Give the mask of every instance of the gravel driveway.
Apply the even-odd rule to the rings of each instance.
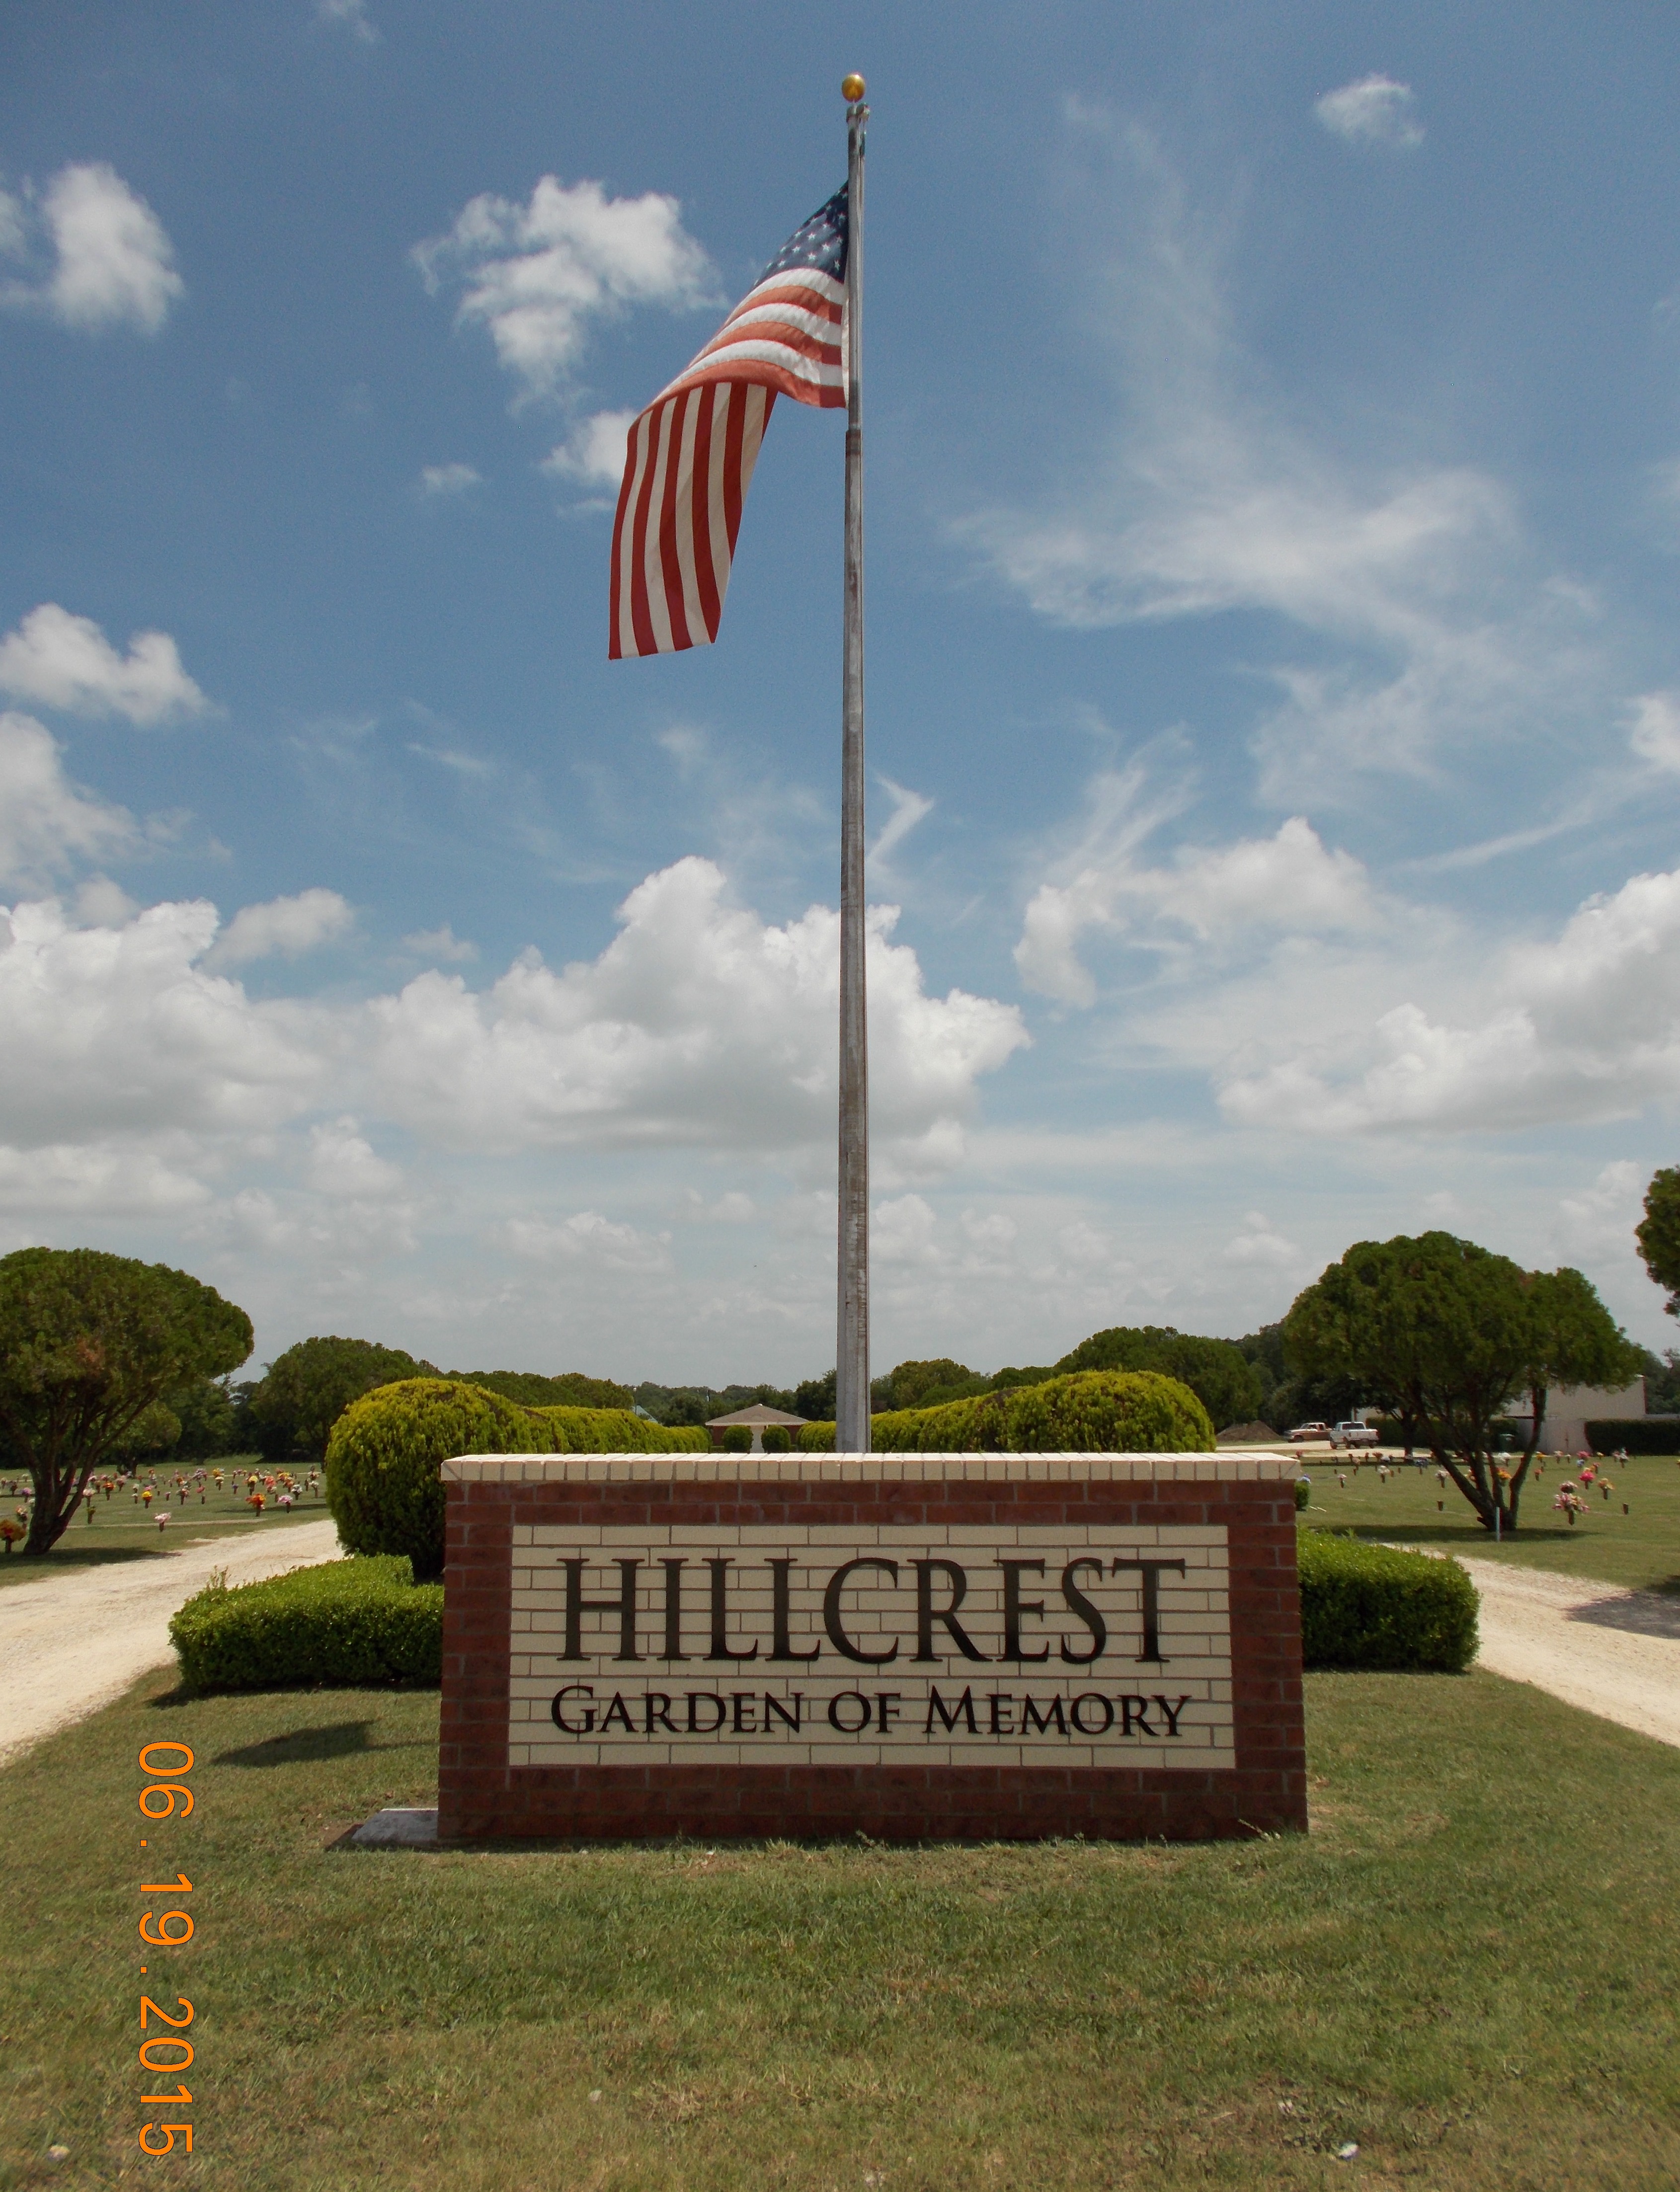
[[[213,1539],[169,1554],[31,1581],[0,1592],[0,1663],[6,1678],[0,1688],[0,1764],[10,1763],[53,1730],[83,1717],[121,1694],[138,1676],[174,1658],[167,1631],[169,1618],[220,1567],[231,1584],[244,1583],[340,1556],[336,1525],[329,1520],[283,1526],[260,1541]]]
[[[1511,1679],[1534,1684],[1569,1704],[1672,1745],[1680,1746],[1680,1598],[1471,1558],[1460,1561],[1481,1594],[1479,1666]]]

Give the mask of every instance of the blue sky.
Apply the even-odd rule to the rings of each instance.
[[[1680,540],[1680,238],[1674,229],[1680,26],[1662,9],[1043,6],[831,10],[289,0],[186,6],[8,9],[0,25],[0,1245],[83,1242],[186,1264],[252,1310],[261,1360],[311,1331],[362,1333],[454,1364],[790,1381],[831,1363],[841,436],[836,417],[779,405],[751,492],[719,645],[669,659],[608,664],[605,583],[615,439],[843,174],[843,71],[870,79],[867,374],[869,685],[874,962],[876,1360],[1044,1361],[1117,1321],[1236,1333],[1271,1318],[1352,1239],[1443,1224],[1534,1264],[1578,1264],[1643,1340],[1673,1335],[1631,1240],[1649,1172],[1673,1160],[1680,1060],[1680,682],[1672,605]]]

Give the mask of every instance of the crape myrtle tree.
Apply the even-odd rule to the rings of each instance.
[[[1284,1321],[1285,1354],[1300,1376],[1364,1378],[1403,1414],[1427,1426],[1431,1453],[1469,1502],[1485,1529],[1501,1534],[1516,1530],[1521,1494],[1539,1436],[1539,1413],[1548,1384],[1620,1383],[1637,1371],[1637,1354],[1579,1272],[1526,1273],[1507,1259],[1443,1231],[1356,1244],[1296,1299]],[[1524,1391],[1536,1396],[1536,1419],[1527,1449],[1514,1467],[1504,1467],[1496,1454],[1494,1425],[1512,1396]]]
[[[1666,1313],[1680,1318],[1680,1167],[1657,1170],[1649,1184],[1644,1200],[1644,1216],[1636,1230],[1636,1240],[1650,1277],[1668,1293]]]
[[[35,1494],[26,1553],[44,1556],[64,1533],[91,1475],[128,1458],[167,1395],[197,1379],[226,1374],[248,1358],[253,1341],[251,1321],[243,1311],[186,1272],[89,1249],[37,1248],[20,1250],[0,1259],[0,1467],[28,1472]]]
[[[1546,1386],[1610,1388],[1626,1384],[1641,1373],[1644,1353],[1621,1332],[1584,1275],[1564,1267],[1554,1272],[1526,1274],[1531,1311],[1536,1322],[1537,1360],[1527,1386],[1533,1414],[1523,1467],[1531,1459],[1542,1432]]]

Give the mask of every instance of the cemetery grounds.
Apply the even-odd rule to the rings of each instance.
[[[326,1520],[329,1513],[320,1471],[302,1464],[285,1469],[247,1454],[199,1464],[143,1467],[133,1479],[103,1471],[94,1481],[92,1502],[84,1500],[49,1556],[30,1559],[15,1545],[0,1559],[0,1587],[17,1587],[66,1574],[163,1556],[186,1545],[223,1538],[241,1541],[270,1534],[294,1522]],[[27,1477],[0,1471],[0,1516],[23,1525],[29,1511]]]
[[[1106,2188],[1397,2186],[1642,2192],[1680,2182],[1680,2049],[1676,2007],[1680,1753],[1494,1676],[1309,1675],[1311,1833],[1224,1845],[969,1847],[773,1844],[403,1852],[333,1848],[342,1831],[382,1806],[433,1801],[437,1694],[339,1691],[189,1699],[163,1670],[0,1775],[9,1892],[1,2010],[10,2090],[0,2138],[0,2186],[187,2184],[249,2192],[735,2192],[735,2188]],[[1534,1540],[1500,1554],[1645,1586],[1680,1578],[1680,1465],[1641,1456],[1574,1533],[1531,1492]],[[1380,1481],[1369,1464],[1343,1488],[1313,1460],[1314,1501],[1334,1527],[1457,1549],[1431,1471]],[[140,1745],[191,1746],[194,1815],[147,1826],[136,1809]],[[138,2069],[144,1987],[170,2009],[193,2001],[194,2062],[181,2074]],[[141,1945],[140,1883],[190,1877],[193,1939],[173,1950]],[[193,2092],[194,2153],[146,2159],[136,2134],[177,2074]],[[1492,1554],[1472,1523],[1462,1549]]]

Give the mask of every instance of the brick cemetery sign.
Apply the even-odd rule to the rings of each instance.
[[[443,1464],[449,1514],[438,1830],[441,1839],[852,1834],[889,1839],[1091,1836],[1194,1838],[1305,1828],[1306,1818],[1292,1459],[1267,1456],[697,1456],[465,1458]]]

